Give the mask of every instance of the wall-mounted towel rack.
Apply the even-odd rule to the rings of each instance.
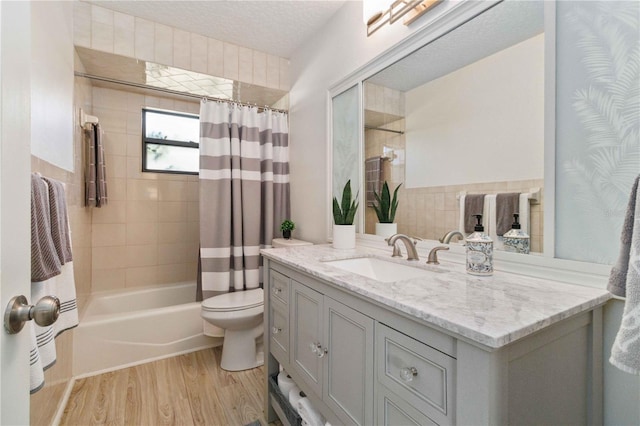
[[[364,128],[367,130],[375,130],[393,133],[401,135],[405,134],[404,133],[404,131],[395,130],[391,129],[381,128],[383,127],[377,127],[365,125]]]
[[[540,187],[529,188],[529,192],[525,193],[530,201],[531,204],[538,204],[540,201],[540,197],[541,191]],[[460,200],[461,195],[462,196],[467,195],[467,191],[461,191],[456,194],[456,199]]]
[[[79,120],[80,126],[84,129],[88,129],[87,124],[96,124],[100,123],[98,117],[87,114],[81,109],[79,111]]]

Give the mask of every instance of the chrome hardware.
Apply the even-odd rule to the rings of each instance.
[[[60,310],[60,302],[58,298],[54,296],[46,296],[42,298],[34,305],[29,305],[26,297],[22,295],[11,298],[5,311],[4,320],[5,329],[8,334],[15,334],[22,330],[25,322],[33,319],[39,326],[44,327],[51,325],[57,320]]]
[[[452,238],[456,236],[457,236],[462,240],[464,241],[465,237],[462,233],[456,230],[452,231],[450,231],[446,233],[443,237],[439,239],[440,242],[444,244],[449,244]]]
[[[430,252],[428,256],[427,264],[433,264],[438,265],[439,263],[437,255],[437,252],[441,250],[449,250],[449,247],[445,246],[435,246]]]
[[[319,358],[323,358],[328,352],[328,349],[324,348],[323,349],[320,345],[319,348],[317,355]]]
[[[400,370],[400,376],[402,380],[406,382],[410,382],[413,381],[414,377],[416,377],[418,373],[416,368],[414,367],[405,367]]]
[[[393,257],[397,257],[396,254],[396,244],[397,240],[401,240],[404,244],[407,252],[407,260],[420,260],[415,246],[417,242],[411,240],[411,237],[403,234],[395,234],[390,237],[387,240],[388,245],[394,247]]]
[[[278,333],[282,332],[282,328],[275,326],[273,326],[272,329],[272,334],[280,334]]]
[[[324,355],[328,353],[328,350],[323,348],[319,342],[309,343],[310,351],[320,358],[324,357]]]
[[[272,292],[275,294],[273,295],[278,295],[282,292],[282,288],[277,287],[273,287]]]

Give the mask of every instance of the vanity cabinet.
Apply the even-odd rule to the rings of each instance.
[[[542,325],[524,337],[496,348],[488,346],[395,309],[392,305],[353,292],[331,281],[322,279],[321,272],[311,275],[291,265],[265,258],[266,281],[265,322],[265,367],[267,377],[277,375],[281,365],[307,395],[313,405],[331,424],[394,425],[602,424],[602,311],[600,305],[566,316],[550,325]],[[266,393],[265,415],[268,422],[275,420],[274,400]]]

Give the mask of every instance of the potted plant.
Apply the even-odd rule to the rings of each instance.
[[[355,226],[353,223],[358,206],[357,195],[352,201],[352,193],[350,183],[349,179],[344,187],[340,204],[335,196],[333,199],[333,214],[334,218],[333,235],[333,247],[339,249],[350,249],[355,248]]]
[[[376,201],[373,206],[374,209],[378,218],[379,223],[376,223],[376,234],[385,238],[397,233],[397,225],[394,221],[397,207],[398,205],[397,194],[401,184],[396,187],[393,193],[393,198],[391,198],[389,187],[387,182],[385,180],[380,195],[374,189],[374,196]]]
[[[295,228],[295,223],[288,219],[286,219],[281,223],[280,228],[284,239],[290,239],[291,237],[291,233]]]

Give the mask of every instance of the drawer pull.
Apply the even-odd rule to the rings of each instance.
[[[282,293],[282,288],[277,287],[273,287],[273,289],[272,290],[274,295],[280,295],[278,294]]]
[[[273,326],[272,329],[272,334],[279,334],[282,330],[282,328],[275,326]]]
[[[400,376],[403,381],[407,382],[411,382],[418,373],[417,369],[414,367],[405,367],[400,370]]]

